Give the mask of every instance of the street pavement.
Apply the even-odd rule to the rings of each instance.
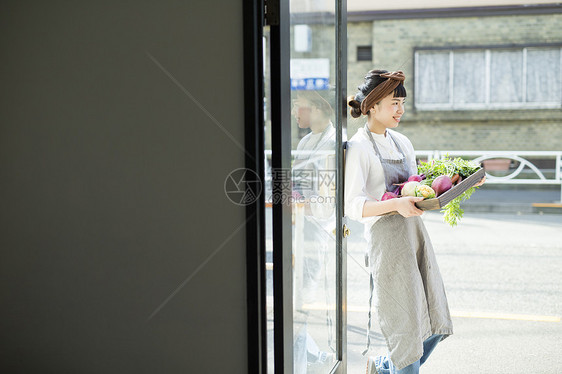
[[[444,374],[485,373],[562,373],[562,250],[562,214],[523,214],[515,212],[504,214],[466,212],[458,227],[452,228],[444,223],[440,211],[425,212],[423,218],[432,241],[444,281],[454,326],[454,334],[440,343],[426,364],[422,366],[421,373]],[[364,265],[365,243],[360,225],[350,222],[352,234],[348,239],[347,295],[348,299],[348,374],[365,373],[366,358],[360,354],[365,349],[366,337],[368,293],[368,274]],[[387,350],[374,314],[370,355],[382,354]]]

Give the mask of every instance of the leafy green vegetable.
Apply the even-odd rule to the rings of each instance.
[[[462,194],[445,205],[441,211],[444,215],[443,217],[445,222],[449,224],[452,227],[456,226],[463,215],[464,211],[460,206],[460,203],[465,200],[469,199],[472,194],[478,187],[471,187]]]
[[[474,173],[481,166],[473,161],[465,160],[459,157],[453,159],[447,155],[441,159],[436,159],[426,162],[421,162],[418,168],[418,174],[425,174],[426,178],[422,183],[430,186],[435,178],[441,175],[447,175],[452,178],[456,174],[458,174],[465,178]]]
[[[425,174],[426,178],[420,183],[431,186],[436,177],[443,175],[447,175],[452,178],[456,174],[462,175],[463,179],[471,175],[479,169],[480,165],[472,161],[465,160],[459,157],[452,159],[448,154],[444,158],[432,160],[427,162],[423,162],[418,165],[418,174]],[[460,205],[461,202],[470,198],[470,197],[477,187],[471,187],[462,194],[448,203],[441,211],[444,215],[444,221],[452,227],[456,226],[462,217],[464,212]]]

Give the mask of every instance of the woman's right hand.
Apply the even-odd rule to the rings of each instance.
[[[415,202],[423,201],[423,197],[413,197],[405,196],[399,198],[393,199],[396,203],[396,211],[404,217],[419,216],[423,214],[423,211],[416,207]]]

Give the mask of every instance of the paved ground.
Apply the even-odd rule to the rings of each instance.
[[[467,212],[458,227],[452,229],[443,223],[440,212],[424,213],[424,220],[432,239],[446,287],[455,333],[439,345],[427,364],[422,367],[422,372],[438,374],[467,373],[562,373],[562,268],[562,215],[479,214]],[[367,314],[368,276],[363,265],[364,242],[358,239],[360,228],[354,225],[348,245],[348,358],[348,374],[365,373],[365,357],[360,355],[365,347]],[[376,323],[370,355],[381,353],[386,349]]]
[[[463,204],[465,215],[457,227],[451,228],[442,221],[439,211],[426,212],[423,217],[433,243],[446,288],[454,325],[454,335],[442,342],[422,369],[422,373],[444,374],[483,373],[489,374],[502,373],[562,373],[562,242],[562,207],[544,212],[553,214],[536,214],[531,204],[560,202],[560,189],[536,188],[500,190],[493,188],[482,188]],[[360,354],[365,349],[367,320],[368,274],[364,264],[365,243],[362,237],[362,226],[350,221],[351,235],[348,239],[348,276],[347,280],[348,314],[348,374],[364,373],[366,358]],[[312,313],[308,323],[311,332],[320,336],[326,333],[326,319],[323,313]],[[374,316],[371,356],[387,350]],[[309,367],[308,373],[328,373],[328,365]],[[268,333],[272,349],[272,329]],[[322,349],[330,350],[319,341]]]

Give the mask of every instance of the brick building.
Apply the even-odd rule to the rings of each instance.
[[[361,78],[371,66],[404,71],[408,79],[406,84],[409,94],[406,115],[400,129],[411,139],[416,149],[501,150],[562,150],[561,71],[562,26],[562,8],[547,6],[524,7],[514,6],[473,9],[448,9],[447,12],[410,10],[350,13],[348,29],[348,86],[350,93],[361,82]],[[348,131],[352,134],[362,121],[349,119]],[[372,45],[372,61],[358,61],[362,56]]]
[[[348,93],[353,95],[367,71],[374,68],[404,71],[407,77],[406,86],[408,93],[406,113],[399,129],[409,137],[417,150],[451,149],[458,150],[562,150],[562,7],[560,3],[540,1],[475,1],[463,4],[442,0],[422,2],[408,1],[403,2],[348,0]],[[331,38],[330,31],[322,28],[323,35],[314,34],[314,23],[310,24],[314,57],[321,55],[322,41]],[[348,137],[352,136],[365,120],[348,118]],[[307,58],[307,53],[293,52],[292,57]],[[299,8],[295,8],[294,24],[298,24]]]

